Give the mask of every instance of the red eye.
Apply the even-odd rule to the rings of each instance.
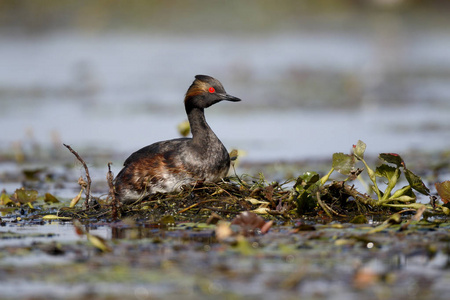
[[[215,92],[215,88],[214,87],[210,87],[209,90],[210,93],[214,93]]]

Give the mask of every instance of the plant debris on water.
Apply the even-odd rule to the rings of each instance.
[[[344,297],[347,293],[364,297],[409,298],[445,299],[449,292],[450,212],[450,181],[435,182],[436,193],[431,192],[420,176],[396,153],[380,153],[378,166],[365,160],[365,144],[358,140],[350,154],[333,153],[330,171],[323,175],[311,170],[284,182],[268,182],[262,173],[256,177],[235,174],[217,183],[201,182],[183,187],[181,191],[167,194],[157,193],[130,204],[121,204],[114,196],[113,176],[109,163],[106,178],[109,188],[100,197],[92,194],[89,170],[82,157],[69,146],[65,145],[83,165],[86,174],[78,180],[79,190],[71,199],[59,199],[50,193],[40,195],[36,189],[18,188],[11,195],[3,190],[0,196],[1,226],[0,241],[11,241],[23,239],[23,243],[1,243],[0,268],[1,287],[5,290],[8,282],[20,279],[23,286],[35,283],[50,287],[41,296],[56,295],[69,298],[84,295],[125,298],[174,298],[183,295],[188,298],[209,297],[291,298],[297,295],[320,299],[337,293]],[[67,241],[55,234],[39,234],[17,230],[22,227],[46,226],[58,224],[75,236]],[[9,298],[34,295],[25,289],[19,294],[7,293]],[[20,264],[16,258],[33,257],[29,264]],[[108,234],[103,236],[95,231],[106,227]],[[72,285],[80,285],[80,290],[66,291]],[[35,175],[27,170],[28,179]]]

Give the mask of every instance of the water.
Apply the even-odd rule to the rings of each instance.
[[[83,241],[85,237],[71,236],[74,232],[73,226],[54,223],[40,226],[40,232],[56,233],[45,240],[33,240],[33,226],[21,231],[20,226],[8,228],[22,235],[10,241],[3,239],[1,245],[7,255],[0,257],[0,267],[3,271],[1,285],[3,298],[20,299],[27,297],[69,297],[115,295],[127,299],[146,298],[150,295],[172,299],[182,293],[189,298],[196,299],[205,294],[225,297],[230,293],[259,299],[286,298],[300,295],[304,296],[331,295],[340,299],[370,298],[377,291],[382,291],[392,298],[407,295],[415,296],[426,295],[425,299],[445,299],[441,295],[448,294],[448,256],[445,239],[447,226],[435,227],[431,230],[420,230],[420,226],[403,233],[396,229],[374,234],[367,234],[367,225],[344,225],[338,229],[330,225],[316,225],[316,231],[292,232],[292,228],[274,228],[267,235],[247,239],[252,248],[247,254],[232,242],[212,243],[189,238],[200,233],[187,230],[168,231],[149,229],[143,238],[117,237],[111,241],[114,229],[109,226],[99,226],[90,230],[91,234],[96,234],[105,237],[113,249],[112,253],[97,253],[92,246]],[[44,251],[52,246],[51,240],[64,251],[58,255]]]
[[[446,51],[450,42],[450,33],[436,31],[433,35],[413,34],[393,44],[391,34],[385,33],[375,37],[352,33],[325,32],[317,34],[301,32],[249,37],[236,35],[200,36],[165,36],[154,34],[114,34],[91,36],[70,32],[29,37],[0,35],[0,57],[8,58],[0,60],[0,129],[0,150],[10,152],[19,147],[33,156],[32,148],[38,145],[46,152],[63,151],[62,141],[77,149],[93,149],[118,154],[121,161],[134,151],[156,141],[178,137],[177,124],[186,118],[182,103],[183,95],[197,73],[210,74],[220,79],[229,93],[244,99],[239,103],[221,103],[207,110],[207,118],[211,126],[227,147],[243,150],[242,161],[251,162],[293,161],[314,158],[329,158],[335,152],[348,152],[359,139],[366,141],[368,153],[374,155],[381,152],[440,151],[450,149],[450,52]],[[112,167],[115,174],[120,169],[120,161]]]
[[[0,57],[6,57],[0,63],[0,99],[1,103],[0,126],[5,129],[0,137],[0,148],[9,150],[15,141],[34,141],[45,147],[62,141],[76,148],[88,147],[127,154],[155,141],[177,137],[176,125],[185,119],[182,98],[195,74],[202,73],[214,75],[223,82],[228,92],[242,98],[242,103],[222,103],[207,110],[207,120],[229,149],[238,148],[247,152],[245,161],[285,161],[327,156],[334,152],[347,152],[358,139],[365,141],[371,153],[417,149],[428,151],[449,149],[450,143],[450,120],[447,116],[450,110],[450,55],[446,47],[450,42],[450,34],[438,32],[429,38],[418,34],[403,42],[401,46],[376,43],[368,37],[355,34],[334,33],[312,34],[274,34],[268,37],[257,36],[252,38],[234,36],[194,37],[147,35],[125,35],[85,36],[73,33],[37,36],[32,38],[1,36]],[[387,55],[400,58],[395,64],[397,75],[393,76]],[[351,100],[353,89],[357,89],[357,100]]]

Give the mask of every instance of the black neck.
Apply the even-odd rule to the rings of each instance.
[[[212,139],[217,139],[217,138],[207,123],[205,117],[204,113],[204,109],[200,108],[191,108],[187,111],[188,119],[189,121],[194,143],[205,146],[205,144],[210,143]]]

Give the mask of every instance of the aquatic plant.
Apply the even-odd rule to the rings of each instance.
[[[78,153],[66,146],[77,158],[85,169],[86,175],[78,180],[81,190],[71,201],[60,201],[50,194],[39,197],[37,191],[30,189],[17,189],[13,195],[7,195],[4,191],[0,197],[0,211],[7,213],[19,210],[24,215],[31,211],[33,218],[68,220],[72,219],[85,220],[101,220],[110,221],[127,218],[162,224],[165,217],[169,216],[179,222],[204,222],[214,214],[219,215],[224,220],[232,220],[242,212],[252,212],[273,220],[288,221],[306,217],[347,220],[355,223],[362,222],[353,217],[360,215],[378,215],[383,219],[387,219],[395,212],[412,210],[444,215],[450,215],[449,202],[450,186],[449,181],[436,184],[436,189],[444,204],[442,204],[432,195],[420,177],[407,168],[403,159],[396,153],[381,153],[379,157],[381,164],[374,168],[370,167],[364,156],[366,144],[359,140],[350,154],[333,153],[331,170],[322,177],[316,172],[308,171],[294,179],[283,182],[267,182],[262,172],[256,177],[236,174],[217,183],[200,182],[184,186],[180,192],[153,194],[132,204],[126,205],[120,203],[114,197],[113,175],[109,164],[106,178],[109,185],[109,191],[107,197],[95,197],[91,195],[89,171],[86,164]],[[418,203],[416,193],[430,197],[430,203]],[[352,182],[358,179],[368,191],[362,192]],[[83,190],[86,196],[83,205],[78,204],[82,198]],[[338,179],[335,172],[343,174],[345,178]],[[238,155],[235,150],[230,156],[234,158]],[[293,186],[288,184],[294,181]]]
[[[298,214],[302,214],[314,211],[319,206],[329,217],[333,215],[346,216],[349,208],[356,208],[360,213],[373,212],[380,208],[403,209],[419,209],[424,208],[449,214],[448,208],[435,202],[435,197],[431,195],[429,190],[420,177],[407,168],[403,159],[397,153],[380,153],[379,158],[383,163],[374,169],[370,167],[364,158],[366,143],[358,141],[351,154],[333,153],[332,168],[322,179],[316,172],[307,172],[297,178],[294,188]],[[368,193],[362,193],[356,190],[353,185],[347,183],[356,179],[362,181],[368,188]],[[335,171],[347,176],[345,180],[336,181],[326,184]],[[416,192],[430,197],[430,204],[417,203]],[[399,177],[403,174],[408,184],[399,188],[398,184],[402,182]],[[365,183],[361,177],[365,172],[371,184]],[[448,184],[443,183],[438,185],[444,194],[444,186],[448,191]],[[356,168],[358,162],[363,163],[363,168]],[[382,190],[380,182],[385,182],[386,187]]]

